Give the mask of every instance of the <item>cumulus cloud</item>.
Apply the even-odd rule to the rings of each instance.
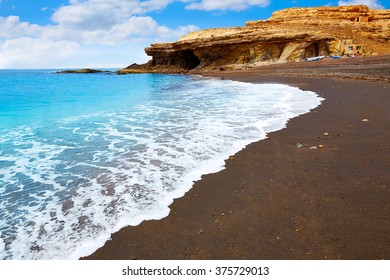
[[[118,61],[121,56],[122,66],[134,61],[141,62],[147,61],[142,48],[157,40],[172,41],[189,32],[197,30],[196,26],[191,25],[178,27],[174,29],[158,24],[152,17],[145,15],[149,12],[163,9],[174,0],[150,0],[146,1],[132,0],[70,0],[68,5],[60,6],[51,16],[52,24],[42,26],[21,21],[18,16],[0,17],[0,68],[22,68],[41,67],[48,68],[69,66],[70,67],[83,67],[87,65],[102,65],[102,57],[110,57],[109,52]],[[86,58],[97,59],[94,61],[87,61]],[[113,62],[113,66],[117,66],[117,62]],[[133,53],[137,57],[132,57]],[[139,61],[141,57],[144,61]]]
[[[348,0],[346,1],[339,1],[338,3],[340,6],[345,5],[366,5],[371,8],[378,9],[384,9],[384,8],[378,0]]]
[[[76,54],[80,47],[76,42],[60,41],[55,42],[41,39],[37,39],[26,37],[22,37],[20,38],[7,40],[0,44],[0,68],[35,68],[39,67],[46,68],[50,68],[57,63],[61,63],[65,60]]]
[[[148,12],[163,9],[174,0],[151,0],[147,1],[131,0],[75,0],[70,1],[71,5],[60,7],[52,16],[52,20],[63,26],[85,29],[108,29],[113,25],[123,22],[131,16],[144,14]]]
[[[181,2],[190,2],[186,7],[186,9],[197,10],[204,10],[208,11],[215,10],[238,10],[236,11],[247,9],[248,7],[255,6],[265,7],[270,4],[270,0],[230,0],[220,1],[210,0],[206,0],[198,1],[200,0],[188,1],[189,0]]]
[[[126,15],[133,9],[137,7],[137,1],[116,1],[108,0],[104,1],[98,0],[91,0],[82,2],[72,1],[73,4],[68,6],[64,6],[58,9],[52,16],[53,21],[64,27],[81,29],[84,30],[90,30],[108,28],[122,20],[126,19]]]
[[[10,16],[6,17],[0,17],[0,38],[17,38],[29,34],[29,36],[38,36],[41,32],[43,28],[39,26],[34,24],[30,24],[27,22],[21,22],[19,17],[17,16]]]
[[[113,25],[108,29],[97,29],[80,31],[67,34],[63,36],[78,36],[77,40],[87,44],[113,45],[120,44],[131,41],[135,38],[160,38],[175,39],[188,33],[188,32],[197,30],[198,28],[192,25],[185,26],[181,26],[176,29],[171,29],[165,26],[160,26],[152,17],[133,16],[120,23]],[[57,32],[55,32],[51,34],[56,37]]]

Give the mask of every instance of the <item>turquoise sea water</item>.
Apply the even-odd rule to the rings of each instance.
[[[321,100],[314,92],[306,92],[284,85],[259,85],[190,76],[172,75],[125,75],[90,74],[86,75],[60,74],[42,70],[0,70],[0,259],[75,259],[90,254],[110,238],[110,234],[125,226],[138,224],[144,220],[162,218],[169,214],[169,206],[175,198],[182,196],[202,174],[216,172],[222,169],[226,158],[242,149],[248,144],[265,138],[267,133],[284,127],[288,119],[307,112],[320,104]]]

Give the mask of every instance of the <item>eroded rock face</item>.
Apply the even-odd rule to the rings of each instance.
[[[373,10],[363,5],[352,6],[307,8],[297,8],[287,9],[275,12],[271,18],[265,21],[253,21],[247,22],[245,27],[208,29],[194,32],[180,38],[177,42],[153,44],[144,51],[153,58],[145,65],[132,65],[122,71],[123,73],[132,72],[154,72],[167,73],[200,72],[221,67],[236,67],[293,61],[299,61],[309,57],[320,56],[343,55],[352,47],[360,45],[359,54],[370,55],[390,53],[390,10]]]

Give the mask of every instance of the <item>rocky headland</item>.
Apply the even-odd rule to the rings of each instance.
[[[152,72],[161,73],[201,73],[213,70],[224,70],[246,68],[262,65],[301,61],[312,57],[323,56],[327,57],[334,56],[362,56],[390,54],[390,10],[375,10],[363,5],[350,6],[307,8],[292,8],[274,12],[269,20],[248,21],[244,27],[210,29],[193,32],[181,38],[176,42],[153,44],[144,51],[153,58],[144,65],[134,64],[119,71],[119,74]]]

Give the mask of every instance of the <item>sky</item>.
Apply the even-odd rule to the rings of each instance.
[[[364,4],[377,9],[390,9],[390,0],[283,0],[223,0],[219,1],[211,0],[0,0],[0,69],[32,69],[87,68],[122,68],[134,63],[144,63],[150,59],[144,52],[144,48],[155,42],[172,42],[192,31],[209,28],[222,27],[243,26],[247,20],[269,19],[274,11],[281,9],[295,7],[335,6],[353,4]]]

